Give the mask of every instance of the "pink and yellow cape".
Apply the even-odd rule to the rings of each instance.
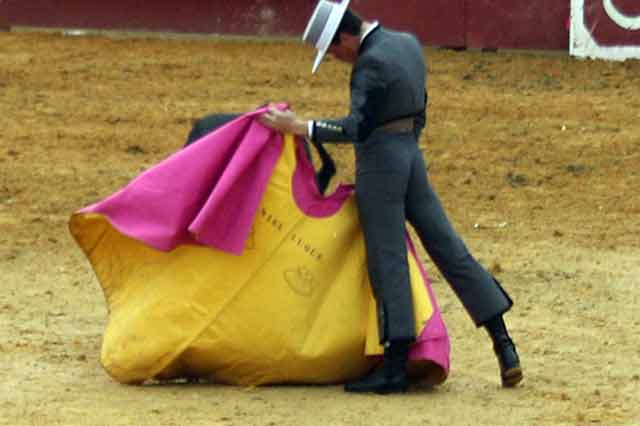
[[[378,342],[375,302],[368,283],[364,245],[351,186],[341,186],[327,198],[317,191],[313,168],[300,141],[262,126],[256,119],[263,109],[242,116],[152,167],[115,194],[72,215],[69,226],[71,233],[91,263],[105,295],[109,314],[102,347],[101,364],[114,379],[123,383],[140,383],[150,379],[201,377],[225,383],[253,385],[272,383],[335,383],[361,376],[371,367],[382,350]],[[412,373],[432,383],[444,382],[449,370],[449,338],[428,280],[408,239],[410,266],[418,338],[410,353]]]

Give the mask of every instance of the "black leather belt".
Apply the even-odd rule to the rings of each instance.
[[[374,129],[373,133],[377,133],[382,132],[391,133],[408,132],[414,130],[414,118],[410,117],[396,120],[388,122]]]

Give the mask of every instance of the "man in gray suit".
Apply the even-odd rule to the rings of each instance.
[[[282,131],[304,135],[316,143],[349,142],[354,145],[356,157],[356,199],[365,240],[369,277],[378,307],[381,343],[385,346],[383,366],[362,379],[345,385],[346,391],[388,393],[405,391],[409,385],[406,370],[409,347],[416,337],[409,278],[405,232],[405,219],[413,226],[426,250],[456,294],[477,326],[484,326],[491,336],[499,363],[502,383],[506,387],[515,386],[523,377],[518,355],[501,316],[513,305],[511,299],[497,281],[472,256],[451,225],[437,196],[429,182],[424,161],[417,142],[426,120],[426,68],[422,47],[413,35],[389,30],[374,22],[364,21],[348,7],[348,0],[338,3],[320,0],[302,38],[319,50],[311,72],[316,71],[326,51],[343,61],[353,64],[350,83],[351,101],[349,116],[339,120],[299,120],[293,112],[272,109],[261,118],[265,124]]]

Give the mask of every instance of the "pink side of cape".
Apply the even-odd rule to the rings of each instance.
[[[432,360],[443,368],[448,375],[450,367],[450,339],[432,288],[429,280],[421,262],[419,260],[415,248],[411,239],[407,236],[408,245],[411,253],[415,258],[426,286],[433,309],[433,313],[431,317],[416,340],[410,351],[409,356],[410,360]]]
[[[141,241],[161,251],[169,251],[181,244],[193,244],[206,245],[237,255],[241,254],[249,233],[264,191],[283,148],[282,135],[263,126],[254,118],[265,110],[261,109],[243,116],[207,135],[141,174],[121,190],[102,201],[82,209],[81,212],[99,213],[107,217],[112,225],[124,234]]]
[[[206,245],[232,254],[241,255],[267,184],[283,148],[283,135],[260,124],[257,118],[265,108],[244,115],[207,135],[144,172],[119,191],[105,199],[82,209],[79,213],[97,213],[105,216],[118,231],[161,251],[169,251],[182,244]],[[325,217],[336,213],[354,190],[351,185],[341,185],[327,198],[317,190],[313,166],[307,157],[302,144],[297,143],[297,167],[293,177],[293,196],[300,209],[308,216]],[[449,338],[426,274],[418,261],[435,312],[410,351],[410,358],[433,361],[449,372]],[[416,256],[414,247],[408,238],[411,253]]]

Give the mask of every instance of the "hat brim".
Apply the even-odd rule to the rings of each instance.
[[[328,50],[337,31],[340,23],[348,7],[350,0],[343,0],[338,6],[333,8],[321,35],[316,45],[318,51],[312,67],[312,74],[316,72]]]

